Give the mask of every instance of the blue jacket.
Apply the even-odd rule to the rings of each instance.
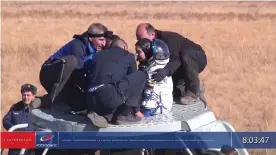
[[[24,103],[21,101],[12,106],[6,115],[4,116],[3,121],[3,127],[7,130],[13,126],[19,124],[28,123],[28,116],[29,108],[25,107]],[[25,131],[30,131],[30,128],[26,128]]]
[[[21,101],[13,105],[12,106],[6,115],[4,116],[3,121],[3,127],[7,130],[8,130],[13,126],[19,124],[28,123],[28,118],[29,108],[25,107],[24,103]],[[8,155],[18,155],[20,151],[20,149],[10,149]],[[29,150],[26,150],[25,154],[29,154],[33,151]],[[33,129],[29,128],[25,128],[24,131],[30,131]]]
[[[58,59],[68,55],[73,55],[77,58],[78,64],[76,69],[82,69],[89,70],[88,63],[89,61],[90,63],[92,58],[93,58],[97,51],[93,44],[89,41],[88,42],[88,37],[87,33],[84,33],[80,35],[74,35],[73,37],[74,39],[69,42],[58,50],[57,52],[50,56],[50,60]]]

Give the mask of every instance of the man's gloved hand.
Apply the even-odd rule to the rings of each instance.
[[[146,67],[144,66],[138,66],[138,70],[143,71],[145,71]]]
[[[169,69],[165,68],[161,69],[158,69],[154,71],[157,72],[150,77],[155,81],[158,82],[162,81],[165,77],[169,75],[170,71]]]
[[[146,70],[146,67],[142,65],[140,65],[139,67],[138,65],[138,70],[144,72],[146,74],[146,78],[147,80],[151,78],[150,77]]]

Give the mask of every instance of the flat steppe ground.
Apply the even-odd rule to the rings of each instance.
[[[126,40],[133,53],[136,40],[135,33],[136,26],[142,22],[151,22],[157,29],[175,31],[200,44],[205,50],[208,57],[208,66],[199,76],[206,86],[206,96],[209,106],[218,118],[228,121],[239,131],[276,131],[276,107],[275,103],[276,93],[276,2],[270,2],[81,2],[25,2],[2,2],[2,69],[2,89],[1,108],[3,117],[9,109],[11,105],[20,99],[20,86],[24,83],[32,83],[38,86],[39,95],[46,93],[39,83],[39,70],[45,59],[72,38],[73,34],[79,34],[85,31],[91,23],[96,22],[102,23]],[[276,154],[275,150],[249,150],[253,155],[272,155]]]

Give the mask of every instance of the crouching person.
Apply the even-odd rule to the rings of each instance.
[[[11,106],[11,107],[7,114],[4,116],[3,121],[3,126],[7,131],[13,126],[19,124],[23,124],[28,123],[28,116],[30,107],[39,105],[41,104],[41,100],[38,98],[36,98],[37,88],[33,85],[29,84],[25,84],[21,86],[21,88],[22,100],[15,104]],[[10,149],[8,155],[18,155],[20,151],[20,149]],[[22,130],[24,131],[32,131],[32,129],[28,127],[24,129]],[[25,154],[30,154],[34,152],[30,150],[26,150]]]
[[[115,121],[116,124],[128,124],[137,123],[143,119],[140,117],[136,116],[136,108],[140,106],[138,101],[146,84],[147,74],[141,71],[137,71],[136,63],[134,55],[127,51],[127,45],[125,41],[121,39],[117,39],[112,42],[111,47],[104,50],[96,54],[92,62],[91,66],[91,70],[87,77],[88,79],[88,85],[89,87],[87,95],[87,103],[89,112],[88,116],[94,125],[102,128],[107,127],[110,121]],[[109,116],[114,115],[111,117]]]
[[[170,111],[173,105],[173,83],[172,78],[167,76],[161,82],[156,82],[152,80],[151,75],[157,71],[165,67],[169,61],[170,53],[167,45],[161,40],[155,38],[152,42],[148,39],[144,38],[137,41],[136,45],[136,49],[137,59],[139,62],[139,70],[143,70],[147,72],[149,76],[143,95],[142,108],[141,110],[144,114],[146,116],[164,113],[166,113]]]
[[[93,58],[96,53],[104,49],[106,45],[106,37],[112,34],[112,32],[107,30],[107,29],[103,24],[99,23],[92,23],[87,30],[83,33],[79,35],[74,35],[72,40],[67,43],[45,61],[41,68],[40,75],[40,80],[41,84],[44,88],[50,95],[51,102],[61,100],[61,102],[64,102],[71,106],[73,110],[77,111],[86,109],[83,98],[85,98],[84,90],[87,90],[86,83],[86,78],[85,76],[89,69],[86,64]]]

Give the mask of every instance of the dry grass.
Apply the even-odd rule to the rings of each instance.
[[[74,33],[81,33],[87,29],[88,25],[94,22],[102,22],[128,42],[130,47],[134,50],[136,26],[141,22],[150,22],[159,29],[176,31],[202,45],[206,51],[208,58],[208,66],[200,77],[206,83],[206,97],[211,108],[219,119],[228,120],[238,131],[275,131],[276,127],[276,89],[275,85],[276,81],[276,2],[253,3],[223,2],[172,2],[168,3],[160,2],[151,3],[147,2],[95,2],[73,3],[43,2],[16,3],[2,2],[2,91],[2,117],[14,102],[20,99],[19,89],[21,84],[28,82],[38,85],[40,95],[45,92],[39,83],[38,76],[41,64],[47,57],[70,39]],[[276,151],[270,150],[250,150],[253,155],[274,155]]]

